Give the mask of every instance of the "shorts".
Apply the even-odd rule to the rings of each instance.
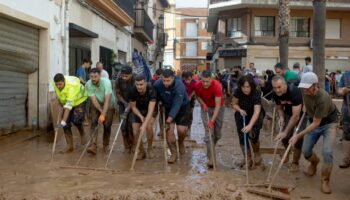
[[[179,111],[174,120],[172,121],[176,123],[176,125],[186,126],[190,126],[192,124],[191,120],[192,112],[190,104],[189,103],[187,104],[182,106]],[[168,114],[170,110],[165,109],[165,119],[169,118],[168,117]]]
[[[140,118],[135,114],[132,112],[131,111],[130,115],[132,123],[139,123],[141,124],[142,122]],[[154,118],[154,120],[157,116],[158,114],[158,110],[155,106],[155,109],[153,113],[152,118]],[[146,117],[148,112],[147,111],[145,112],[140,111],[143,116]],[[146,114],[143,114],[144,113]]]

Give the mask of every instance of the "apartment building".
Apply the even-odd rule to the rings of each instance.
[[[269,1],[263,0],[259,1],[249,0],[209,0],[209,8],[208,31],[213,33],[213,38],[211,47],[208,56],[214,68],[220,69],[233,67],[234,65],[247,66],[252,61],[259,70],[271,69],[279,60],[278,41],[279,26],[278,28],[278,0]],[[349,69],[350,63],[350,2],[346,0],[328,0],[327,5],[326,34],[325,49],[325,67],[331,71]],[[291,0],[290,4],[291,10],[289,49],[289,59],[288,64],[290,68],[295,62],[299,62],[303,66],[305,57],[308,56],[312,57],[313,47],[313,12],[312,1],[296,0]]]

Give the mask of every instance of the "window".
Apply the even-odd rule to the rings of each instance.
[[[192,57],[197,56],[197,42],[186,42],[186,56]]]
[[[327,19],[326,22],[326,31],[325,38],[328,39],[340,39],[340,29],[341,31],[340,24],[340,19]]]
[[[195,23],[186,23],[186,37],[197,37],[197,24]]]
[[[232,38],[241,37],[241,18],[231,18],[226,20],[226,36]]]
[[[208,48],[208,42],[202,42],[201,45],[201,50],[207,50]]]
[[[206,22],[202,22],[202,28],[204,31],[207,27]]]
[[[293,37],[309,37],[309,19],[307,18],[291,18],[290,25],[290,36]]]
[[[275,28],[275,17],[267,16],[263,16],[261,17],[255,17],[254,21],[255,23],[255,36],[274,36]]]

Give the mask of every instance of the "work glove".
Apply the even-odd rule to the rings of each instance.
[[[214,121],[212,120],[210,120],[208,126],[211,130],[212,129],[214,128]]]
[[[204,102],[202,105],[202,110],[205,112],[209,111],[208,110],[208,108],[206,104]]]
[[[104,123],[105,121],[105,115],[103,114],[102,113],[99,117],[98,121],[100,122],[98,123]]]
[[[62,128],[66,126],[68,124],[63,120],[58,124],[57,123],[56,128]]]

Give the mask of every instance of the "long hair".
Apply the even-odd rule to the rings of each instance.
[[[249,94],[254,94],[256,90],[256,87],[255,82],[252,76],[253,75],[248,74],[248,75],[241,76],[238,81],[238,90],[241,92],[243,92],[241,88],[246,83],[244,82],[248,82],[248,84],[249,84],[251,88],[251,93]]]

